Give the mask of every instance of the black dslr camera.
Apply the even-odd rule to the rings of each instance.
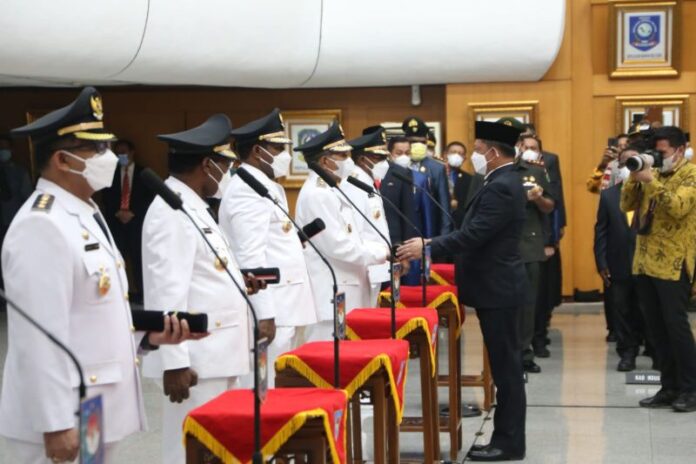
[[[644,152],[644,153],[630,157],[626,162],[626,166],[630,171],[634,172],[652,168],[660,168],[663,164],[663,157],[662,153],[652,149]]]

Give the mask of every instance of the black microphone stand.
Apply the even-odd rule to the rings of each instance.
[[[53,343],[66,353],[74,365],[78,372],[79,378],[78,397],[79,397],[78,406],[81,402],[86,396],[86,387],[84,381],[84,376],[82,368],[77,358],[71,350],[51,333],[37,322],[22,309],[9,299],[4,291],[0,288],[0,298],[6,301],[9,306],[13,308],[19,315],[48,338]],[[80,416],[79,405],[75,416]]]
[[[241,166],[237,171],[237,175],[251,188],[260,196],[269,200],[284,214],[297,230],[304,240],[314,250],[330,271],[333,283],[333,296],[332,300],[333,310],[333,319],[334,331],[333,335],[334,349],[334,387],[338,389],[340,386],[339,338],[337,306],[336,296],[338,291],[337,279],[333,268],[326,258],[318,249],[304,231],[291,216],[287,210],[281,205],[278,199],[270,195],[270,192],[247,171]]]

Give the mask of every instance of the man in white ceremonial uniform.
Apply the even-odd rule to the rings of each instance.
[[[227,243],[204,199],[211,197],[220,198],[230,179],[229,168],[235,156],[228,142],[231,125],[226,115],[220,114],[211,117],[204,124],[184,132],[157,136],[169,144],[168,159],[170,176],[164,183],[180,196],[186,209],[222,258],[218,260],[188,218],[180,211],[174,210],[160,197],[156,198],[147,211],[143,228],[143,267],[145,307],[149,309],[208,313],[210,337],[195,343],[183,343],[174,347],[164,347],[144,361],[144,375],[160,379],[164,390],[162,421],[162,461],[167,464],[184,463],[184,447],[182,443],[182,425],[187,413],[227,390],[235,387],[237,378],[249,372],[249,323],[247,305],[224,270],[226,265],[243,291],[247,285],[233,259]]]
[[[316,310],[302,247],[297,231],[286,216],[269,199],[261,197],[236,174],[224,194],[220,208],[220,227],[226,235],[239,266],[246,269],[277,267],[280,272],[280,282],[251,297],[262,327],[267,335],[275,327],[275,336],[269,346],[267,365],[273,366],[278,356],[297,347],[304,342],[304,328],[317,322]],[[286,137],[279,110],[275,109],[268,115],[232,131],[238,155],[242,162],[241,167],[255,177],[270,193],[287,212],[288,206],[284,188],[273,180],[287,175],[292,158],[286,147],[292,141]],[[273,386],[274,375],[268,377],[269,388]]]
[[[355,178],[379,191],[379,186],[389,167],[387,160],[389,153],[386,146],[386,138],[384,129],[380,126],[373,126],[364,130],[361,137],[348,141],[352,148],[352,157],[356,167],[350,175]],[[362,212],[387,240],[389,240],[389,231],[382,198],[376,195],[369,195],[357,187],[347,182],[342,182],[341,187]],[[390,282],[390,268],[389,263],[369,266],[368,273],[370,288],[369,307],[376,307],[383,282]],[[380,243],[384,243],[384,241],[371,225],[366,223],[365,219],[356,212],[355,217],[358,232],[363,240]]]
[[[74,102],[12,132],[12,136],[31,136],[40,177],[35,191],[16,215],[5,238],[2,251],[2,265],[7,296],[72,351],[83,368],[88,399],[102,394],[105,462],[114,462],[114,445],[130,434],[144,430],[146,425],[138,367],[139,355],[164,343],[176,343],[189,337],[187,324],[164,315],[165,331],[160,333],[133,332],[124,262],[96,204],[91,198],[94,193],[111,185],[118,159],[108,146],[115,136],[104,131],[102,101],[96,89],[87,86]],[[79,454],[78,386],[80,382],[78,373],[68,356],[13,309],[8,306],[8,347],[0,399],[0,434],[8,439],[8,462],[27,464],[74,462]]]
[[[368,266],[385,263],[389,255],[389,248],[382,242],[363,240],[358,232],[353,208],[341,194],[330,187],[314,172],[310,172],[299,193],[296,210],[297,221],[302,227],[318,217],[324,221],[326,228],[312,240],[319,250],[324,254],[336,273],[338,291],[345,293],[346,313],[355,308],[370,306],[371,291],[368,276]],[[346,179],[356,167],[350,157],[351,146],[345,141],[342,129],[337,122],[327,130],[294,150],[302,152],[306,161],[310,164],[314,163],[337,182]],[[314,250],[308,247],[304,251],[320,322],[308,329],[308,341],[331,340],[333,332],[333,283],[330,272]]]

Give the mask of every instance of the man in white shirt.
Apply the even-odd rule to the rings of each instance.
[[[163,388],[162,438],[163,446],[162,462],[166,464],[183,464],[185,459],[182,441],[182,424],[187,413],[227,390],[235,387],[237,378],[249,372],[249,322],[247,305],[224,269],[229,269],[238,285],[244,290],[245,282],[233,258],[227,242],[208,208],[205,198],[220,197],[230,179],[229,168],[235,156],[228,142],[231,125],[227,116],[218,113],[198,127],[180,133],[157,136],[168,144],[168,159],[170,175],[164,183],[181,197],[184,207],[220,256],[219,260],[208,247],[194,225],[181,211],[173,210],[159,197],[154,200],[146,215],[143,230],[144,306],[150,309],[208,313],[210,336],[195,344],[183,343],[175,347],[164,347],[144,362],[144,375],[161,379]]]
[[[316,310],[301,243],[296,230],[284,213],[268,199],[260,196],[236,174],[223,196],[220,208],[220,227],[225,234],[239,266],[246,269],[277,267],[280,272],[280,282],[251,297],[262,327],[262,334],[269,337],[272,341],[268,349],[268,365],[272,367],[278,356],[299,346],[304,340],[304,328],[317,322]],[[279,109],[274,109],[270,114],[231,131],[236,143],[236,151],[242,162],[241,166],[265,186],[286,212],[288,207],[285,191],[274,179],[288,175],[292,158],[286,147],[292,141],[286,137]],[[273,386],[274,376],[269,376],[269,387]],[[275,339],[270,335],[275,331]]]
[[[314,239],[315,245],[325,256],[334,269],[338,283],[338,292],[345,292],[346,313],[355,308],[370,306],[371,291],[368,276],[368,266],[385,263],[391,252],[385,243],[362,239],[358,231],[353,209],[349,203],[314,172],[311,172],[300,191],[297,203],[297,219],[300,225],[305,225],[319,217],[323,219],[326,229]],[[337,182],[345,180],[356,168],[350,156],[351,146],[346,142],[340,125],[336,122],[327,130],[294,150],[302,152],[306,161],[311,164],[315,163]],[[308,341],[331,340],[333,331],[333,282],[329,270],[313,249],[305,248],[305,256],[320,320],[308,332]]]

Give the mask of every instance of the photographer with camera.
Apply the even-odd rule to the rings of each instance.
[[[696,346],[687,315],[687,310],[696,262],[696,173],[696,167],[684,158],[686,139],[684,134],[678,127],[666,126],[654,132],[654,150],[628,158],[625,166],[632,171],[621,193],[621,208],[624,212],[635,211],[634,220],[638,220],[637,240],[632,271],[636,278],[640,306],[645,318],[649,339],[654,348],[657,362],[661,375],[662,388],[653,396],[640,401],[642,408],[671,408],[680,412],[696,412]]]
[[[607,145],[603,153],[599,163],[592,174],[587,180],[586,185],[589,192],[593,193],[597,193],[616,184],[616,179],[618,171],[618,156],[628,145],[628,134],[620,134],[613,138],[609,138]]]

